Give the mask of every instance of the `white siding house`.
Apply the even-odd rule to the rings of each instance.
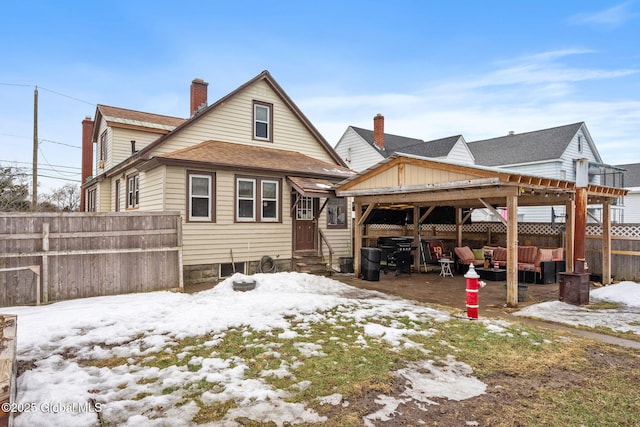
[[[379,114],[374,117],[374,131],[351,126],[349,126],[336,145],[335,150],[351,169],[358,171],[366,170],[381,161],[396,153],[403,153],[459,163],[468,164],[474,164],[474,159],[462,135],[458,135],[430,141],[384,133],[384,117]]]
[[[585,158],[589,163],[589,183],[602,184],[601,172],[616,169],[603,163],[585,123],[580,122],[574,124],[518,134],[512,132],[505,136],[485,140],[469,142],[468,145],[478,165],[504,168],[525,174],[572,181],[576,181],[576,160]],[[520,207],[517,212],[523,222],[550,222],[552,214],[551,207]],[[485,210],[474,211],[472,220],[478,221],[494,219]],[[565,205],[553,206],[553,211],[556,216],[555,221],[564,222]],[[590,221],[600,220],[602,214],[600,206],[589,208]],[[619,221],[621,214],[620,208],[613,206],[612,211],[612,221]]]
[[[640,224],[640,163],[636,163],[632,164],[628,164],[618,165],[616,166],[624,170],[624,188],[628,189],[628,194],[624,197],[623,204],[623,222],[626,223]]]
[[[428,141],[384,133],[384,117],[377,115],[374,119],[374,131],[349,126],[336,145],[336,151],[354,170],[363,171],[396,153],[402,153],[440,160],[458,164],[467,164],[503,168],[524,174],[572,181],[576,181],[576,160],[585,158],[589,163],[589,183],[616,186],[602,177],[616,173],[616,168],[603,163],[585,123],[581,122],[568,125],[518,134],[513,132],[501,137],[467,143],[462,135]],[[519,221],[536,222],[564,221],[564,204],[552,208],[548,206],[538,207],[519,207],[518,212]],[[476,209],[472,215],[472,221],[496,221],[492,213],[485,209]],[[602,215],[600,205],[589,208],[589,221],[598,221]],[[622,222],[622,209],[614,205],[612,209],[612,222]]]

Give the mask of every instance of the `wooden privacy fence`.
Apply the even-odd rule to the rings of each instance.
[[[115,213],[0,213],[0,306],[25,305],[80,298],[157,290],[182,289],[182,222],[179,212],[119,212]]]
[[[635,281],[640,281],[640,224],[612,224],[611,229],[611,272],[616,281],[626,280]],[[534,223],[518,223],[518,241],[523,245],[533,245],[544,248],[562,247],[565,243],[564,224]],[[475,248],[479,248],[487,244],[492,245],[506,246],[506,228],[501,222],[478,222],[463,225],[463,244]],[[588,224],[586,228],[585,257],[589,268],[589,272],[595,274],[602,274],[602,226],[598,224]],[[367,244],[374,247],[378,237],[405,235],[412,236],[413,230],[413,225],[404,226],[380,224],[367,225],[365,236],[368,240]],[[448,251],[452,251],[456,241],[456,226],[452,224],[422,224],[420,233],[422,237],[440,239],[445,241]]]

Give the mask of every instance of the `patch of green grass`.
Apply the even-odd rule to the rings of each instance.
[[[586,308],[590,310],[599,310],[616,309],[620,308],[620,304],[618,303],[607,301],[597,301],[599,302],[588,303],[590,304],[583,306]]]
[[[175,392],[176,390],[176,388],[174,387],[167,387],[162,390],[162,394],[165,395],[171,394]]]
[[[78,362],[81,366],[91,366],[99,368],[109,368],[111,369],[120,366],[128,364],[129,358],[121,357],[114,357],[116,356],[110,358],[104,359],[86,360],[82,360]]]
[[[192,421],[196,424],[203,424],[217,421],[223,418],[230,409],[238,407],[235,401],[229,400],[222,402],[216,402],[212,404],[206,405],[197,399],[196,401],[200,409],[194,417]]]
[[[143,392],[139,393],[131,399],[134,400],[140,400],[144,399],[144,398],[152,395],[152,393],[146,392]]]
[[[613,427],[626,426],[637,426],[640,414],[640,398],[637,385],[640,379],[638,370],[630,372],[622,372],[614,367],[603,371],[585,380],[583,384],[562,389],[548,390],[541,390],[540,399],[531,404],[523,419],[525,425],[566,426],[570,425],[583,426]]]
[[[355,392],[362,388],[362,383],[376,384],[377,389],[390,382],[389,372],[396,369],[408,358],[417,358],[417,350],[391,351],[388,344],[381,340],[366,339],[366,346],[356,339],[365,332],[351,322],[339,320],[331,323],[324,322],[307,325],[303,329],[293,325],[292,330],[304,335],[303,339],[288,339],[277,336],[283,331],[275,330],[269,339],[265,340],[264,334],[249,330],[231,330],[218,345],[216,350],[221,358],[236,356],[242,357],[249,368],[245,372],[246,378],[261,378],[276,389],[285,389],[292,394],[287,400],[294,402],[306,401],[319,396],[340,393],[347,395]],[[319,345],[322,355],[306,355],[304,349],[300,349],[295,346],[295,342],[304,342]],[[276,370],[283,365],[292,375],[283,377],[273,376],[262,377],[263,371]],[[301,389],[296,385],[303,381],[311,382],[307,388]],[[265,343],[258,347],[255,342]]]
[[[579,366],[581,360],[574,355],[566,354],[566,346],[557,344],[557,335],[549,331],[545,331],[514,324],[501,331],[490,332],[482,322],[454,319],[439,326],[438,332],[431,337],[418,336],[412,339],[419,341],[432,352],[432,356],[444,359],[449,355],[454,354],[457,360],[467,363],[474,368],[475,374],[482,378],[496,372],[514,374],[544,370],[548,363],[558,363],[563,362],[570,366]]]

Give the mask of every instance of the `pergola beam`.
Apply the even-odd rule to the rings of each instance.
[[[503,224],[503,225],[507,226],[507,222],[497,210],[491,205],[485,202],[482,198],[477,199],[483,204],[485,208],[486,208],[496,216]]]

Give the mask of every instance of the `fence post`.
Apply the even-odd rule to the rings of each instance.
[[[39,306],[41,302],[41,267],[37,265],[36,266],[32,266],[28,267],[36,276],[36,305]]]
[[[42,282],[43,302],[45,304],[47,304],[49,300],[48,277],[48,257],[47,253],[49,252],[49,223],[43,223],[42,249],[43,253],[42,260],[42,267],[41,278]]]
[[[176,232],[178,251],[178,273],[179,287],[181,292],[184,292],[183,269],[183,245],[182,238],[183,240],[182,229],[182,219],[181,215],[177,215],[176,224]]]

